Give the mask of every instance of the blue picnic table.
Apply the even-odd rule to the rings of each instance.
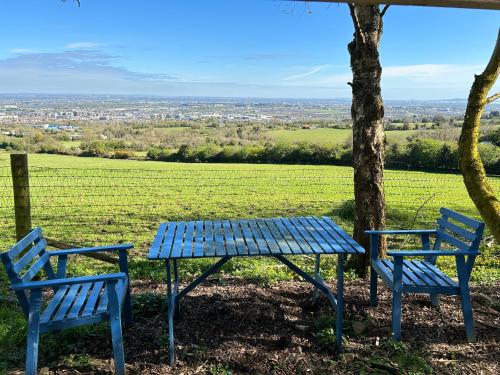
[[[336,348],[340,352],[342,348],[343,298],[344,272],[343,265],[346,254],[363,254],[365,250],[332,220],[328,217],[294,217],[286,218],[251,219],[239,220],[215,220],[161,223],[150,248],[148,259],[165,261],[167,277],[169,353],[170,364],[175,364],[174,329],[174,316],[179,313],[180,299],[190,292],[210,275],[216,272],[233,257],[258,256],[271,256],[284,264],[314,286],[313,298],[316,302],[320,290],[324,294],[336,312]],[[210,258],[220,258],[208,270],[181,290],[179,289],[178,260],[183,259]],[[320,275],[320,255],[337,255],[337,289],[335,295]],[[315,266],[314,275],[310,275],[291,261],[287,256],[305,256],[315,256]],[[172,284],[172,272],[174,280]]]

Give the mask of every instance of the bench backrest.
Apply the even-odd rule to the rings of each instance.
[[[434,250],[439,250],[443,242],[445,242],[457,249],[470,252],[472,254],[477,253],[484,230],[485,224],[482,222],[468,217],[446,208],[441,208],[440,211],[442,217],[437,220],[438,227],[436,237],[436,241],[434,245]]]
[[[42,236],[42,229],[38,227],[34,229],[18,242],[9,250],[0,254],[0,257],[4,266],[11,284],[29,281],[41,273],[43,268],[48,278],[56,278],[49,259],[49,255],[46,251],[46,241]],[[25,314],[27,315],[29,310],[28,301],[28,295],[23,291],[16,291],[17,296]]]

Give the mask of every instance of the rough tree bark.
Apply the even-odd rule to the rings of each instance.
[[[500,203],[487,179],[483,165],[478,152],[478,140],[480,128],[480,120],[486,105],[500,97],[500,92],[488,98],[488,93],[496,81],[500,73],[500,31],[499,33],[495,48],[488,64],[482,74],[476,75],[469,96],[459,143],[459,162],[465,185],[470,196],[495,239],[500,245]]]
[[[384,131],[383,127],[384,105],[381,94],[381,77],[382,71],[378,50],[382,33],[383,23],[382,19],[387,7],[381,11],[378,5],[349,5],[355,29],[353,41],[349,43],[348,48],[351,58],[351,68],[353,73],[352,90],[353,97],[351,111],[353,123],[353,152],[355,211],[354,239],[367,250],[367,254],[351,259],[350,265],[359,276],[366,276],[369,264],[369,238],[363,232],[368,229],[385,229],[384,170]],[[385,255],[385,240],[382,240],[378,249],[380,257]]]

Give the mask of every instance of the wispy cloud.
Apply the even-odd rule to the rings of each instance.
[[[483,67],[479,65],[441,64],[418,64],[414,65],[389,66],[383,68],[383,77],[390,78],[402,78],[416,82],[429,82],[429,83],[446,81],[451,82],[455,81],[459,82],[461,78],[471,79],[474,73],[480,71]]]
[[[75,43],[70,43],[65,46],[66,49],[72,49],[70,50],[77,49],[96,49],[100,48],[104,46],[105,45],[101,43],[91,42],[73,42]]]
[[[328,64],[324,64],[326,65],[322,65],[311,68],[308,70],[306,72],[294,75],[284,78],[285,81],[294,81],[307,77],[314,75],[322,70],[327,68],[331,66]]]
[[[35,50],[26,48],[12,48],[14,49],[10,49],[9,52],[15,54],[21,54],[32,53],[36,52]]]

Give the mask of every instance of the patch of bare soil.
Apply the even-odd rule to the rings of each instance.
[[[311,304],[311,285],[299,281],[263,286],[245,280],[223,279],[209,281],[196,289],[181,301],[182,314],[175,322],[177,362],[173,368],[168,365],[166,312],[164,298],[166,286],[136,281],[132,292],[142,304],[136,305],[135,325],[125,331],[126,364],[129,374],[340,374],[372,373],[377,374],[431,373],[448,374],[500,374],[500,315],[499,306],[500,284],[473,287],[473,301],[478,341],[474,344],[467,344],[459,299],[455,297],[441,297],[439,307],[432,309],[428,295],[406,295],[403,300],[402,345],[390,342],[391,306],[391,292],[381,285],[379,289],[379,307],[369,307],[369,282],[361,280],[347,282],[345,294],[345,342],[343,354],[337,354],[326,348],[318,330],[318,321],[325,321],[325,316],[332,316],[333,312],[324,296],[317,307]],[[56,374],[93,373],[112,373],[111,346],[109,336],[99,342],[75,344],[80,352],[90,356],[89,368],[61,364],[49,371]]]

